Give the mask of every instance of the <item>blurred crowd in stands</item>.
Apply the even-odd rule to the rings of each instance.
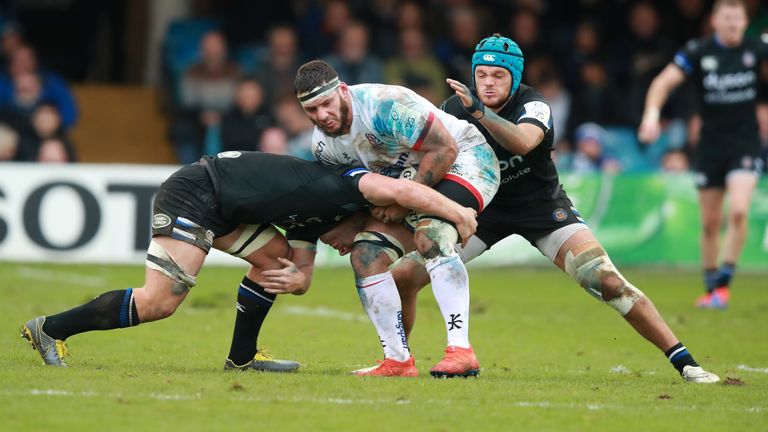
[[[175,20],[168,27],[163,45],[162,66],[170,120],[169,139],[180,163],[195,162],[201,155],[230,150],[260,150],[309,158],[312,126],[293,96],[292,81],[299,64],[318,57],[332,64],[346,83],[379,82],[408,86],[437,105],[450,95],[446,76],[471,84],[471,58],[476,42],[495,31],[510,37],[519,44],[526,58],[523,82],[538,89],[551,104],[555,121],[557,165],[563,170],[582,172],[686,171],[698,140],[699,119],[692,87],[687,85],[675,92],[662,113],[665,126],[663,136],[653,145],[639,144],[636,134],[648,85],[687,40],[709,34],[709,0],[368,0],[291,0],[265,6],[262,2],[233,0],[209,3],[205,16]],[[43,68],[15,25],[3,25],[0,89],[0,159],[23,160],[76,160],[73,147],[67,138],[67,130],[77,122],[77,106],[65,82],[53,72]],[[750,17],[749,37],[768,32],[768,6],[762,0],[747,0]],[[763,142],[768,150],[768,105],[758,109]],[[763,65],[761,99],[768,102],[768,65]]]

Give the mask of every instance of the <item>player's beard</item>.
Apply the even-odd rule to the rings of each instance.
[[[339,127],[334,131],[330,131],[321,126],[320,127],[327,136],[333,137],[337,137],[345,134],[347,129],[349,125],[348,117],[349,113],[349,104],[345,101],[343,97],[340,97],[340,117],[337,122]]]

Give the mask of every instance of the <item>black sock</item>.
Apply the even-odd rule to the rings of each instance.
[[[70,336],[80,333],[93,330],[106,330],[134,326],[139,324],[139,318],[133,296],[133,290],[129,288],[125,290],[117,290],[104,293],[85,304],[55,315],[47,316],[42,328],[45,333],[55,339],[65,340]]]
[[[709,293],[713,292],[718,286],[717,283],[721,276],[720,271],[716,268],[712,269],[704,269],[704,280],[706,288]]]
[[[719,276],[715,282],[715,288],[726,287],[730,285],[731,278],[735,272],[735,264],[726,262],[724,262],[721,266],[719,270]]]
[[[259,284],[245,277],[239,287],[236,307],[237,313],[232,342],[228,358],[236,365],[243,365],[253,359],[257,350],[257,341],[261,326],[277,295],[266,293]]]
[[[681,375],[684,366],[699,366],[699,365],[685,347],[682,343],[678,342],[678,343],[666,351],[665,354],[675,368]]]

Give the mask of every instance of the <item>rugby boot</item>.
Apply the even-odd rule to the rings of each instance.
[[[410,356],[408,360],[404,361],[398,361],[391,358],[386,358],[382,361],[378,360],[379,365],[371,367],[356,370],[351,372],[352,375],[361,376],[403,377],[414,377],[418,376],[418,371],[415,365],[414,357]]]
[[[712,373],[706,371],[702,368],[698,366],[693,366],[687,365],[683,367],[683,371],[681,375],[686,382],[703,383],[716,383],[720,381],[720,377]]]
[[[699,308],[706,309],[727,309],[730,297],[729,287],[724,286],[714,290],[710,293],[705,294],[697,298],[695,305]]]
[[[254,370],[268,372],[293,372],[299,369],[300,363],[294,361],[274,359],[265,349],[257,350],[255,357],[244,365],[236,365],[231,359],[226,359],[224,367],[225,370]]]
[[[37,350],[46,365],[63,367],[67,366],[63,358],[68,355],[68,350],[66,344],[63,340],[54,339],[46,334],[42,329],[45,320],[45,316],[39,316],[29,321],[21,327],[21,337],[27,339],[33,349]]]
[[[443,378],[462,377],[477,376],[480,370],[480,366],[472,347],[466,348],[455,346],[448,346],[445,350],[445,355],[442,360],[430,369],[430,374],[434,377]]]

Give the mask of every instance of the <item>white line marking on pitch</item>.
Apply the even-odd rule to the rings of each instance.
[[[113,393],[100,393],[92,391],[78,392],[54,389],[31,389],[25,392],[18,392],[8,391],[1,393],[10,396],[45,396],[101,398],[147,398],[156,400],[177,401],[201,400],[205,399],[201,393],[185,394],[142,393],[127,394]],[[244,402],[311,403],[353,405],[410,404],[415,402],[407,399],[381,399],[377,400],[367,399],[322,398],[302,397],[257,396],[244,395],[229,398],[230,401]],[[612,404],[588,403],[554,403],[547,401],[515,401],[508,403],[508,406],[524,408],[561,409],[585,409],[590,411],[611,410],[628,410],[627,406]],[[746,407],[742,408],[722,407],[720,408],[732,412],[761,413],[768,411],[768,407]],[[708,410],[708,407],[702,408],[694,405],[667,407],[674,410],[691,411]],[[456,401],[429,399],[423,403],[435,405],[450,405]],[[665,407],[655,406],[649,409],[660,409]]]
[[[758,368],[752,367],[742,364],[737,366],[737,369],[746,371],[751,372],[753,372],[768,373],[768,368]]]
[[[286,306],[279,309],[280,312],[293,315],[308,316],[320,317],[338,319],[346,321],[367,322],[367,319],[362,314],[352,313],[340,311],[325,307],[312,307],[314,308],[299,306]]]
[[[49,282],[64,283],[76,285],[83,285],[93,287],[100,287],[106,285],[106,279],[103,277],[85,274],[48,270],[26,267],[18,267],[17,274],[22,277],[28,279]]]

